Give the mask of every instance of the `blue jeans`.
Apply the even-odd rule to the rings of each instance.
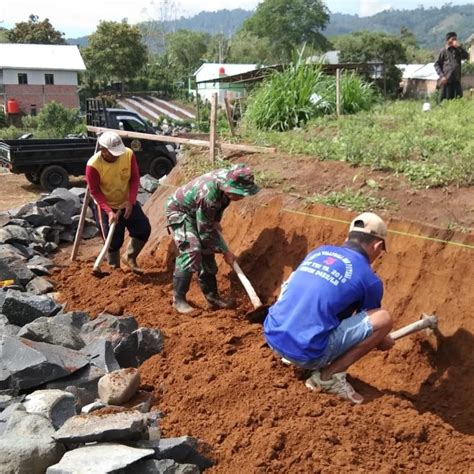
[[[131,214],[128,219],[125,219],[122,212],[118,220],[109,250],[109,252],[119,251],[123,244],[125,236],[125,230],[127,229],[131,238],[134,238],[143,242],[147,241],[151,232],[151,228],[149,220],[142,210],[141,205],[137,202],[133,207]],[[104,241],[107,237],[109,229],[109,226],[107,213],[98,207],[95,202],[92,202],[92,208],[95,218]]]
[[[373,328],[369,318],[366,312],[363,311],[343,320],[340,325],[330,332],[327,345],[321,357],[315,360],[304,362],[292,359],[272,349],[290,362],[295,366],[310,370],[317,370],[326,366],[368,337],[373,333]]]

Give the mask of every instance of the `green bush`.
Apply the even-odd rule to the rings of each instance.
[[[8,127],[7,126],[6,116],[4,111],[1,107],[0,109],[0,128]]]
[[[4,128],[0,129],[0,139],[5,140],[17,139],[18,138],[25,133],[26,133],[26,131],[13,126],[11,126]]]
[[[54,136],[60,138],[73,133],[82,133],[86,131],[85,125],[80,113],[79,109],[69,109],[53,101],[45,105],[37,117],[38,130],[44,132],[50,133]]]

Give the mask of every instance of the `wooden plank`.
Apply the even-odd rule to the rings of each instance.
[[[215,163],[216,159],[216,148],[217,134],[216,130],[217,114],[217,93],[213,93],[211,99],[211,103],[210,126],[210,142],[209,155],[211,163]]]
[[[231,133],[232,136],[235,136],[235,131],[233,122],[232,117],[231,108],[229,100],[227,96],[224,99],[225,106],[227,119],[229,124],[229,126]]]
[[[120,136],[126,138],[133,138],[169,143],[176,143],[202,147],[210,147],[210,142],[205,140],[201,140],[169,136],[165,136],[145,133],[124,131],[120,130],[101,127],[97,127],[87,126],[87,131],[98,134],[108,131],[116,132]],[[243,144],[233,144],[217,141],[217,145],[224,150],[233,151],[240,151],[252,153],[275,153],[277,148],[271,147],[265,147]]]

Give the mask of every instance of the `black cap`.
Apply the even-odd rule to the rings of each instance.
[[[457,33],[455,32],[448,32],[446,35],[446,41],[450,40],[452,38],[456,38],[457,40]]]

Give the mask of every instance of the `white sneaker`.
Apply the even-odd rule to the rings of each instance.
[[[305,384],[309,389],[314,390],[318,388],[327,393],[335,394],[356,404],[360,404],[364,401],[363,397],[358,393],[354,389],[346,379],[346,372],[334,374],[330,380],[326,381],[321,380],[321,375],[320,371],[316,371],[306,380]]]

